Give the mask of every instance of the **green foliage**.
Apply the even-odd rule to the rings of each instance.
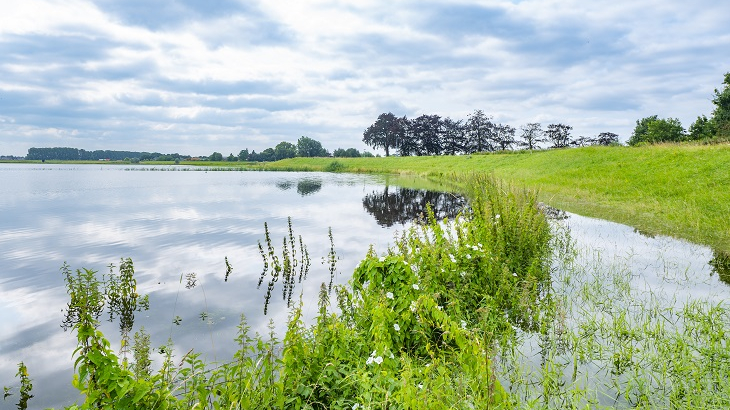
[[[726,138],[730,138],[730,72],[725,74],[723,83],[725,87],[721,90],[715,89],[715,95],[713,101],[716,107],[713,113],[712,119],[717,127],[717,135]]]
[[[329,163],[324,169],[325,172],[339,172],[343,171],[346,167],[344,164],[336,160],[329,162]]]
[[[34,397],[31,393],[33,386],[32,381],[29,376],[28,369],[22,360],[18,365],[18,370],[16,374],[20,382],[18,403],[16,404],[17,410],[27,410],[29,400]],[[13,395],[11,387],[6,386],[2,389],[4,390],[3,399],[4,400]]]
[[[329,155],[326,149],[323,148],[320,142],[308,137],[303,136],[298,139],[297,144],[297,156],[304,157],[325,157]]]
[[[631,137],[628,142],[629,145],[637,145],[643,143],[678,142],[686,139],[685,132],[679,120],[675,118],[660,119],[655,115],[637,120],[637,124]]]
[[[292,158],[297,156],[297,146],[293,144],[288,142],[283,141],[275,146],[274,151],[274,160],[279,160],[288,158]]]
[[[208,157],[209,161],[218,161],[218,162],[223,160],[223,155],[219,152],[214,152]]]
[[[703,115],[698,117],[696,121],[689,126],[687,138],[690,140],[707,140],[712,138],[716,135],[717,131],[716,123],[714,119],[709,119]]]

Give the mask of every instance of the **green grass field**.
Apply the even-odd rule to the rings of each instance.
[[[294,158],[271,163],[245,165],[249,169],[299,171],[327,171],[392,174],[450,180],[453,176],[472,173],[487,173],[521,187],[537,190],[541,201],[565,210],[587,216],[605,219],[629,225],[647,233],[668,235],[707,245],[719,250],[730,252],[730,144],[716,145],[659,145],[639,147],[595,147],[500,154],[460,156],[364,158]],[[216,163],[215,166],[242,166],[237,163]]]

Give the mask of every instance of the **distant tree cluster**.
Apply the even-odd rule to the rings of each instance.
[[[30,160],[66,160],[70,161],[89,160],[109,160],[116,161],[136,159],[140,161],[152,160],[169,161],[190,158],[186,155],[175,154],[166,154],[145,152],[123,151],[101,150],[88,151],[81,149],[64,147],[42,148],[35,148],[29,148],[25,159]]]
[[[374,123],[363,132],[363,141],[370,147],[383,149],[388,157],[393,150],[402,156],[419,155],[452,155],[520,149],[534,150],[542,147],[540,143],[547,143],[549,148],[561,148],[581,145],[609,145],[618,143],[618,135],[606,132],[600,134],[594,138],[579,137],[575,140],[571,135],[572,126],[562,124],[550,124],[544,130],[540,123],[530,123],[523,126],[518,130],[509,125],[494,122],[492,117],[487,115],[481,110],[476,110],[464,120],[455,120],[448,117],[443,118],[438,115],[422,115],[413,119],[398,117],[389,112],[381,114]]]
[[[258,153],[254,150],[242,149],[236,157],[232,152],[225,160],[228,161],[240,161],[261,162],[276,161],[289,158],[300,157],[348,157],[375,156],[367,151],[360,152],[354,148],[343,149],[341,148],[336,149],[332,154],[323,147],[321,142],[305,136],[298,138],[297,144],[283,141],[272,148],[268,148]],[[210,161],[225,161],[223,156],[220,152],[215,152],[206,158]]]
[[[697,120],[690,125],[686,132],[678,118],[660,118],[656,114],[636,121],[636,125],[628,143],[633,146],[648,143],[673,142],[720,139],[730,139],[730,72],[725,74],[722,90],[715,89],[713,101],[715,108],[710,118],[703,115],[698,116]]]

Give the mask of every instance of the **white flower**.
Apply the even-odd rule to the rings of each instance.
[[[360,406],[360,404],[359,403],[355,403],[354,405],[353,403],[352,410],[355,410],[359,408]]]
[[[380,364],[384,361],[383,360],[382,356],[378,356],[374,358],[373,361],[379,365]]]
[[[496,219],[500,219],[500,214],[497,214],[493,217]]]
[[[400,327],[399,324],[395,323],[397,324],[394,324],[393,326],[396,331],[400,331]]]
[[[421,383],[419,383],[417,387],[420,389],[423,389],[423,384]]]
[[[375,349],[371,354],[370,356],[373,357],[375,357],[377,353],[377,352]]]
[[[415,301],[411,301],[410,306],[410,308],[411,312],[415,313],[417,309],[417,306]]]
[[[519,275],[515,272],[513,272],[513,276],[516,277]]]
[[[413,284],[412,287],[414,290],[418,290],[420,289],[418,284]]]
[[[391,352],[389,352],[389,356],[392,360],[393,359],[395,358],[393,353]]]
[[[442,306],[437,306],[437,309],[441,311],[443,308]]]
[[[449,257],[452,263],[456,263],[456,261],[455,257],[451,254],[449,254]]]
[[[471,259],[472,258],[470,254],[467,254],[466,257],[467,259]]]
[[[483,247],[482,243],[479,243],[477,244],[480,249]]]
[[[390,299],[394,299],[394,296],[392,292],[387,292],[386,295],[387,298]]]
[[[366,361],[366,365],[369,365],[373,363],[373,357],[369,357]]]
[[[466,329],[466,325],[467,325],[465,321],[463,320],[461,320],[461,327],[462,329]]]

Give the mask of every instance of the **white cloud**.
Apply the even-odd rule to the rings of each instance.
[[[183,0],[168,2],[166,9],[154,12],[161,2],[59,1],[14,2],[0,18],[0,107],[3,154],[24,155],[30,146],[64,145],[87,149],[143,149],[194,154],[212,150],[230,152],[249,147],[258,150],[305,135],[321,140],[326,148],[363,147],[360,134],[383,110],[410,116],[428,113],[459,118],[478,108],[516,127],[535,120],[572,124],[576,135],[591,135],[610,130],[627,139],[636,119],[652,114],[679,118],[686,127],[700,114],[710,114],[712,90],[719,85],[730,64],[726,51],[730,46],[730,4],[712,2],[612,1],[585,2],[575,1],[369,1],[356,3],[326,0],[247,3],[219,1],[207,10]]]

